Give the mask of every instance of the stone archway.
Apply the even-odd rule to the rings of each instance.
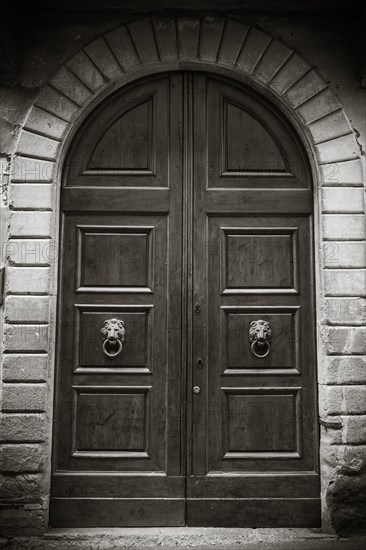
[[[34,369],[43,369],[45,384],[34,387],[38,410],[47,410],[44,420],[48,425],[46,445],[38,445],[35,452],[48,464],[51,417],[52,373],[54,357],[55,307],[58,235],[57,221],[59,184],[64,153],[77,126],[94,105],[113,90],[144,75],[168,70],[199,69],[227,74],[252,86],[271,99],[289,118],[301,137],[311,161],[315,186],[317,261],[318,357],[319,372],[320,414],[326,424],[328,415],[341,414],[347,396],[345,388],[332,386],[336,383],[334,356],[345,348],[347,353],[357,353],[357,329],[338,328],[342,324],[341,313],[330,314],[330,302],[334,297],[347,295],[356,298],[363,290],[362,274],[343,269],[331,270],[336,246],[341,268],[358,267],[345,258],[344,251],[349,240],[355,252],[364,236],[362,177],[359,147],[351,126],[335,95],[314,68],[279,40],[235,20],[218,17],[175,17],[156,17],[140,19],[113,30],[86,46],[62,66],[42,91],[29,113],[20,135],[16,154],[13,160],[11,201],[14,209],[9,215],[9,266],[8,291],[20,295],[7,297],[7,309],[13,310],[8,319],[26,323],[27,337],[9,326],[4,338],[7,363],[15,359],[34,362]],[[321,440],[323,463],[323,504],[329,482],[334,478],[337,459],[328,435]],[[32,483],[44,500],[48,490],[48,471],[46,475],[36,476]],[[28,304],[32,308],[32,298],[25,293],[42,295],[39,308],[27,319],[23,313]],[[22,410],[29,410],[26,397],[19,396],[24,405]],[[324,507],[324,519],[327,523],[327,512]]]

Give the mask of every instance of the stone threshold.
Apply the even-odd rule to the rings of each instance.
[[[50,529],[43,536],[0,538],[0,549],[13,550],[102,550],[147,549],[170,550],[177,549],[216,550],[239,550],[243,549],[256,550],[339,550],[366,550],[366,537],[340,538],[334,535],[324,533],[321,529],[261,528],[257,529],[241,528],[203,528],[177,527],[175,528],[96,528],[64,529]]]

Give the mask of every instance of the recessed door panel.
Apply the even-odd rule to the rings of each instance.
[[[222,459],[247,458],[268,458],[272,457],[283,458],[300,454],[299,443],[301,436],[299,421],[300,397],[297,389],[267,388],[250,388],[222,388],[223,394],[223,409],[224,421],[222,437],[224,442]]]
[[[154,309],[152,304],[138,306],[111,306],[89,305],[77,305],[75,309],[75,330],[74,335],[75,347],[76,369],[81,369],[97,367],[122,368],[144,368],[152,372],[151,358],[154,336],[152,329],[154,322]],[[103,345],[104,341],[101,332],[107,319],[120,319],[124,325],[123,347],[121,353],[112,358],[106,353]]]
[[[139,458],[148,457],[148,447],[147,442],[148,412],[149,406],[147,402],[150,388],[118,387],[114,388],[86,387],[74,387],[75,392],[74,397],[75,401],[74,422],[74,443],[73,456],[82,454],[92,456],[102,455],[106,457],[116,455],[121,457],[134,456]]]
[[[117,169],[121,171],[153,172],[153,161],[156,146],[153,139],[154,134],[153,119],[154,104],[152,96],[149,100],[144,101],[128,110],[116,121],[110,126],[94,148],[88,163],[87,169],[92,170],[110,170]]]
[[[229,101],[222,96],[222,119],[223,128],[222,135],[223,165],[221,170],[221,174],[230,175],[236,172],[238,173],[253,172],[262,170],[269,172],[286,172],[286,165],[281,148],[270,133],[270,129],[265,126],[264,122],[260,123],[257,119],[241,106]],[[265,163],[264,160],[263,150],[265,150]]]
[[[255,372],[260,371],[267,371],[273,368],[278,369],[287,369],[292,370],[292,374],[299,373],[301,366],[299,352],[300,308],[296,306],[282,307],[263,307],[223,306],[221,316],[222,320],[221,329],[221,338],[225,345],[223,349],[224,354],[223,361],[223,373],[229,372],[233,369],[237,374],[247,372],[251,369]],[[271,334],[270,347],[267,351],[267,345],[260,349],[251,350],[252,324],[259,320],[269,323]],[[263,356],[268,351],[267,356]]]
[[[221,227],[222,273],[222,293],[249,292],[260,290],[270,292],[296,292],[297,275],[296,268],[296,261],[297,239],[296,228],[272,230],[267,228],[229,228]]]
[[[103,288],[119,291],[137,288],[152,292],[154,270],[152,250],[154,236],[153,231],[154,227],[105,227],[95,226],[93,227],[79,227],[79,273],[78,290],[88,290],[92,288]]]
[[[207,149],[205,162],[206,168],[206,186],[211,189],[220,188],[243,189],[278,189],[283,188],[294,189],[309,188],[309,172],[305,158],[293,132],[282,117],[278,116],[267,104],[250,91],[245,91],[239,86],[233,86],[218,79],[208,77],[200,92],[206,97],[207,121],[206,131]]]

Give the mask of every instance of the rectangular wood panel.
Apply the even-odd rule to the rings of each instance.
[[[148,393],[150,388],[146,387],[140,388],[124,388],[118,387],[110,388],[74,386],[74,449],[73,454],[82,452],[89,454],[102,453],[106,458],[111,452],[115,456],[117,452],[120,456],[127,455],[148,456],[147,447],[148,410],[149,406],[147,402]]]
[[[299,389],[293,388],[286,389],[282,388],[228,388],[222,387],[223,397],[223,411],[224,423],[223,428],[224,454],[223,458],[248,458],[252,456],[262,457],[300,456],[299,442],[301,438],[299,418],[300,408],[300,398]]]
[[[220,251],[222,268],[221,281],[221,288],[223,293],[252,292],[259,289],[263,292],[297,292],[297,243],[298,237],[296,228],[268,228],[263,227],[243,228],[234,227],[232,228],[220,227]]]
[[[63,189],[61,200],[61,207],[64,212],[72,212],[76,210],[82,212],[114,212],[118,213],[125,212],[135,213],[137,210],[141,212],[164,213],[168,213],[170,206],[170,189],[158,188],[153,190],[149,189],[129,188],[114,188],[108,189],[108,193],[102,188],[94,188],[85,190],[77,187],[71,187]],[[101,176],[101,183],[108,187],[109,181]]]
[[[96,367],[131,368],[145,368],[152,372],[152,365],[151,360],[153,336],[152,332],[153,316],[153,305],[133,306],[134,305],[119,306],[83,305],[75,304],[75,330],[74,334],[75,350],[75,370]],[[112,360],[102,350],[103,340],[100,333],[107,318],[117,318],[124,321],[125,332],[122,353]]]
[[[268,307],[262,306],[222,306],[221,337],[226,344],[223,349],[224,354],[223,361],[223,372],[232,369],[245,369],[239,374],[244,374],[246,369],[251,369],[256,373],[266,372],[270,369],[291,369],[288,373],[299,374],[301,370],[301,364],[299,354],[300,312],[300,306],[285,307],[277,306]],[[269,322],[271,329],[271,336],[270,351],[266,357],[262,358],[257,357],[251,352],[249,343],[250,337],[251,323],[259,319]]]
[[[125,290],[136,288],[143,289],[148,292],[152,292],[154,267],[153,262],[153,227],[82,227],[78,228],[80,232],[78,241],[79,253],[79,263],[78,270],[79,274],[78,291],[87,290],[91,287]]]

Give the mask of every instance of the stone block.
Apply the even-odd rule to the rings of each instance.
[[[231,67],[234,66],[242,47],[244,41],[249,29],[248,26],[234,20],[228,19],[225,26],[218,54],[217,60],[218,64]]]
[[[20,156],[16,156],[13,160],[12,165],[11,182],[38,183],[52,183],[54,178],[55,163],[51,161],[36,159]]]
[[[344,397],[342,406],[347,414],[355,414],[357,415],[366,413],[366,386],[355,386],[344,386],[343,391]]]
[[[40,92],[35,105],[60,118],[61,121],[67,122],[71,121],[76,113],[78,112],[79,108],[75,103],[50,86],[45,86]],[[31,116],[30,112],[29,119]]]
[[[30,474],[8,475],[4,475],[0,476],[0,498],[2,503],[18,503],[22,502],[27,504],[34,503],[42,503],[43,486],[42,485],[42,474]]]
[[[361,162],[358,158],[357,160],[344,161],[321,165],[320,168],[324,182],[328,185],[354,185],[363,186],[363,178]]]
[[[13,296],[8,296],[5,300],[5,320],[10,323],[17,322],[24,322],[47,323],[49,320],[49,297]]]
[[[294,84],[288,90],[285,94],[286,100],[291,104],[293,108],[296,108],[307,101],[315,95],[321,91],[326,88],[327,84],[319,75],[314,69],[313,69],[304,75]]]
[[[282,95],[293,85],[310,69],[310,65],[297,54],[295,52],[281,68],[271,81],[270,86],[277,94]]]
[[[3,444],[0,461],[0,465],[2,472],[8,473],[13,472],[23,473],[43,471],[45,459],[45,448],[38,444],[13,444]]]
[[[64,66],[61,65],[59,69],[51,80],[50,82],[54,88],[60,91],[68,98],[77,105],[81,106],[88,102],[92,98],[92,94],[88,88]]]
[[[11,266],[25,266],[29,265],[38,267],[41,266],[48,266],[57,262],[57,249],[53,242],[49,239],[22,239],[10,239],[5,246],[5,254]]]
[[[89,56],[106,79],[111,80],[123,74],[122,70],[103,37],[94,41],[84,48],[88,55]]]
[[[344,325],[361,325],[366,324],[366,300],[363,298],[327,298],[325,301],[324,322],[329,324]]]
[[[10,238],[17,237],[50,237],[54,230],[54,223],[53,221],[54,217],[52,212],[22,211],[15,211],[10,213],[9,220],[10,218],[10,227],[9,232]]]
[[[17,414],[9,413],[10,414],[2,413],[0,421],[0,440],[8,442],[43,442],[45,439],[45,435],[47,424],[45,413],[29,413]]]
[[[15,536],[24,537],[25,535],[30,536],[42,536],[46,528],[45,525],[45,515],[41,505],[0,505],[0,512],[2,528],[2,533],[6,536]]]
[[[320,386],[319,401],[321,416],[334,415],[342,415],[365,414],[366,410],[366,386],[352,385],[354,386]]]
[[[49,352],[49,326],[42,324],[4,324],[4,351],[9,352]]]
[[[271,37],[255,27],[251,27],[248,33],[243,47],[237,60],[237,66],[243,73],[251,74],[260,60],[267,48],[271,40]]]
[[[3,385],[3,389],[2,400],[3,398],[2,408],[3,412],[13,412],[17,411],[22,412],[43,412],[46,410],[47,402],[47,389],[46,384],[33,384],[35,383],[24,384],[18,383],[14,384],[6,383]]]
[[[336,479],[329,485],[326,496],[330,519],[332,526],[339,536],[345,537],[349,537],[356,534],[366,534],[366,474],[355,477],[337,475]],[[362,544],[356,543],[355,548],[361,548]]]
[[[80,50],[67,62],[66,66],[87,86],[90,90],[95,91],[102,87],[105,82],[102,75],[88,56],[83,50]]]
[[[365,242],[361,241],[351,242],[353,241],[328,241],[323,243],[323,254],[324,266],[330,268],[366,268],[366,251]]]
[[[178,61],[177,33],[176,30],[176,21],[174,16],[164,16],[159,14],[159,15],[152,15],[152,23],[154,31],[157,48],[161,62],[169,63]]]
[[[199,51],[199,59],[213,63],[215,62],[220,44],[225,22],[224,18],[222,17],[208,15],[203,20],[201,24]]]
[[[19,155],[34,156],[52,160],[56,159],[60,143],[52,138],[42,136],[27,130],[22,130],[17,148],[17,152]]]
[[[329,88],[326,88],[314,97],[310,99],[305,103],[297,108],[297,112],[305,123],[309,124],[335,111],[340,109],[340,105],[335,95]]]
[[[362,445],[358,446],[352,446],[346,445],[340,449],[340,455],[339,464],[341,467],[341,472],[345,475],[352,475],[357,474],[366,473],[366,446]]]
[[[25,123],[25,129],[51,137],[60,140],[62,139],[66,132],[68,127],[68,123],[58,117],[35,106],[33,106]]]
[[[138,19],[128,24],[129,30],[140,60],[142,65],[147,65],[159,63],[159,59],[152,27],[151,22],[149,18],[141,18],[143,19]]]
[[[196,17],[177,18],[177,33],[178,41],[179,61],[190,61],[198,58],[199,33],[200,31],[200,20]]]
[[[47,381],[47,371],[48,359],[47,355],[41,354],[4,354],[3,361],[3,379],[5,382],[20,381]]]
[[[123,70],[127,73],[132,72],[142,65],[139,60],[134,46],[129,33],[126,27],[122,26],[109,32],[104,36],[110,48]]]
[[[19,267],[8,267],[6,271],[6,288],[8,293],[15,294],[45,294],[49,292],[50,280],[50,268],[39,268],[33,267],[29,268]]]
[[[353,133],[318,144],[316,147],[318,153],[318,157],[321,163],[326,164],[359,158],[360,151],[354,136]]]
[[[350,270],[352,269],[343,270],[339,269],[335,270],[325,270],[324,276],[325,288],[325,296],[366,296],[366,270]]]
[[[325,214],[323,217],[323,237],[326,239],[339,240],[363,240],[365,237],[365,219],[363,215],[351,214],[336,214],[338,215]]]
[[[359,213],[364,211],[364,193],[361,188],[350,187],[346,188],[322,188],[322,212],[348,212]]]
[[[366,384],[366,357],[360,356],[325,356],[322,360],[322,364],[324,368],[320,370],[321,374],[321,380],[318,381],[325,384],[345,384],[349,385],[356,384]]]
[[[319,414],[321,418],[330,415],[340,415],[343,411],[341,405],[343,397],[342,388],[341,386],[327,386],[319,385]]]
[[[352,130],[343,110],[340,109],[322,118],[321,119],[311,123],[308,127],[315,143],[326,141],[352,132]]]
[[[280,68],[286,61],[288,59],[292,52],[288,47],[279,40],[273,39],[263,55],[253,73],[255,77],[262,81],[267,83],[277,73]]]
[[[324,445],[328,447],[334,445],[338,445],[342,443],[342,424],[338,417],[333,416],[329,416],[326,420],[326,427],[321,422],[320,431],[320,435],[323,446]]]
[[[328,327],[326,331],[324,331],[326,349],[329,354],[344,355],[350,355],[357,354],[361,355],[366,354],[366,328],[360,327]]]
[[[10,187],[10,203],[12,208],[25,210],[30,209],[51,210],[54,206],[54,196],[55,188],[54,184],[12,184]]]
[[[366,415],[358,415],[356,416],[347,416],[343,417],[343,435],[344,443],[351,444],[355,445],[366,444]]]

